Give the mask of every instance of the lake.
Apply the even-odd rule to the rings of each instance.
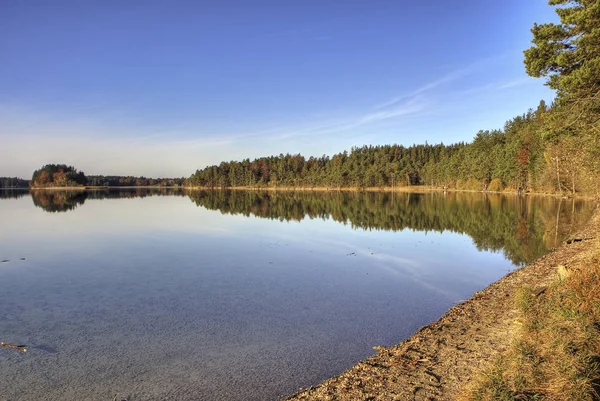
[[[0,317],[0,341],[28,345],[28,353],[0,347],[0,400],[112,400],[116,393],[120,400],[275,400],[341,372],[374,353],[373,346],[392,346],[439,317],[448,309],[516,268],[546,253],[591,216],[592,204],[578,200],[474,193],[406,193],[198,191],[140,189],[109,191],[0,191]]]

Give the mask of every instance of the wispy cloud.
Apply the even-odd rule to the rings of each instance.
[[[470,66],[452,71],[446,74],[441,77],[419,87],[412,92],[394,97],[383,103],[379,104],[374,107],[376,110],[390,107],[405,99],[413,97],[437,88],[443,85],[457,80],[467,75],[474,70],[477,64],[475,64]]]
[[[497,89],[506,89],[531,84],[536,82],[538,81],[534,78],[530,77],[520,77],[522,78],[517,78],[499,85]]]
[[[171,139],[173,146],[185,145],[190,146],[214,146],[258,140],[265,141],[276,141],[290,139],[323,136],[346,132],[364,126],[404,116],[412,116],[417,115],[428,110],[432,103],[427,97],[420,94],[416,94],[405,99],[384,110],[379,109],[375,111],[371,108],[361,112],[349,114],[345,117],[327,118],[325,113],[319,120],[302,127],[287,127],[281,126],[269,129],[250,132],[229,133],[228,134],[203,132],[202,138],[182,140]]]
[[[387,108],[392,106],[403,100],[431,91],[449,83],[454,82],[473,74],[491,64],[500,62],[508,57],[508,54],[500,54],[480,60],[474,62],[462,67],[449,71],[437,78],[420,86],[414,90],[406,94],[402,94],[395,96],[388,100],[374,107],[375,110]]]
[[[454,97],[463,98],[467,96],[472,96],[478,94],[489,92],[501,91],[505,90],[519,87],[536,83],[536,81],[534,78],[526,77],[516,77],[518,78],[511,79],[507,81],[493,82],[481,85],[458,91],[453,94]]]
[[[360,121],[361,124],[393,118],[406,115],[414,114],[424,110],[425,105],[427,104],[427,100],[417,93],[416,93],[405,102],[399,105],[395,103],[396,107],[381,111],[370,113],[362,117]]]
[[[374,112],[365,112],[362,114],[351,116],[333,123],[316,124],[312,127],[300,130],[293,130],[275,135],[272,139],[284,139],[314,136],[322,136],[349,131],[359,127],[403,116],[416,115],[427,110],[430,103],[428,100],[420,96],[416,96],[385,110]]]

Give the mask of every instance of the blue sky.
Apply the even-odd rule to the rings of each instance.
[[[195,169],[229,160],[298,152],[308,156],[329,155],[365,144],[402,144],[470,141],[479,129],[501,128],[506,120],[537,106],[541,98],[550,101],[554,94],[538,79],[529,78],[524,71],[522,51],[530,46],[532,22],[556,21],[555,13],[545,0],[508,0],[501,2],[475,0],[371,1],[133,1],[32,1],[1,0],[0,11],[0,176],[30,177],[33,170],[47,163],[71,163],[88,174],[164,176],[189,176]]]

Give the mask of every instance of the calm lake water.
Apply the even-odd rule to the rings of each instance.
[[[544,254],[591,215],[591,205],[573,200],[476,194],[295,193],[151,191],[78,192],[0,192],[0,261],[0,317],[0,341],[29,346],[26,354],[0,347],[0,400],[112,400],[116,393],[122,400],[274,400],[339,373],[373,353],[373,345],[389,346],[404,340],[422,326],[439,318],[447,309],[505,275],[509,271]]]

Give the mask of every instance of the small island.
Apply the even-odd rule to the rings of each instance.
[[[34,171],[31,180],[27,180],[16,177],[0,177],[0,189],[94,189],[92,188],[155,187],[164,188],[183,187],[186,178],[148,178],[143,176],[95,175],[87,175],[73,166],[62,164],[48,164]]]
[[[31,188],[53,188],[57,187],[61,188],[76,187],[85,187],[87,183],[87,178],[83,172],[77,170],[75,167],[62,164],[47,164],[40,169],[34,171],[30,185]]]

